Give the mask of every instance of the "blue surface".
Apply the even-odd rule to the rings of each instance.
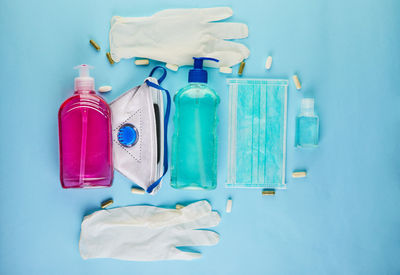
[[[369,1],[355,0],[322,1],[318,0],[302,1],[276,0],[264,1],[214,1],[208,0],[184,1],[135,1],[131,0],[101,1],[29,1],[16,0],[0,2],[0,59],[2,63],[0,78],[2,86],[0,112],[2,133],[0,137],[0,217],[0,274],[279,274],[395,274],[400,272],[400,169],[400,110],[399,106],[400,44],[400,2],[396,0]],[[212,192],[176,191],[165,182],[157,196],[130,194],[130,181],[116,173],[113,187],[109,189],[87,190],[63,190],[59,182],[57,116],[58,107],[71,93],[74,75],[73,66],[84,62],[95,66],[94,74],[97,86],[111,84],[114,91],[104,96],[109,102],[126,90],[142,82],[152,67],[135,67],[132,61],[123,61],[110,67],[105,56],[110,16],[145,16],[166,8],[218,6],[230,5],[235,13],[233,20],[248,23],[251,36],[243,41],[252,50],[243,77],[289,77],[297,71],[303,85],[301,92],[296,91],[291,81],[289,89],[287,176],[294,169],[308,169],[308,178],[295,180],[288,177],[288,189],[278,192],[275,197],[261,197],[259,190],[225,189],[227,152],[227,89],[225,77],[214,70],[209,70],[209,83],[221,95],[219,134],[219,187]],[[207,198],[222,215],[222,222],[215,230],[221,234],[221,242],[215,247],[199,248],[205,254],[202,259],[190,262],[173,262],[140,263],[111,260],[81,260],[78,250],[80,224],[84,215],[98,209],[100,202],[113,196],[116,206],[145,203],[167,206]],[[320,148],[303,152],[294,148],[295,118],[302,95],[315,96],[316,108],[321,120]],[[170,72],[163,85],[171,91],[176,91],[186,83],[188,67],[176,72]],[[225,202],[230,195],[233,199],[233,210],[231,214],[224,213]],[[264,65],[268,54],[274,57],[271,71],[265,72]],[[99,54],[87,42],[94,38],[103,48]]]

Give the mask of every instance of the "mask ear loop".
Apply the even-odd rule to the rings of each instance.
[[[159,185],[162,179],[168,170],[168,145],[167,140],[168,136],[167,132],[168,128],[168,123],[170,114],[171,102],[170,92],[159,85],[154,83],[149,81],[150,80],[147,80],[145,81],[148,86],[165,92],[167,100],[167,105],[164,117],[164,159],[163,163],[164,169],[162,176],[156,181],[149,186],[146,191],[148,193],[152,193],[155,188]],[[165,79],[167,72],[165,68],[161,66],[157,66],[155,67],[154,67],[149,76],[151,77],[156,70],[158,69],[162,69],[163,71],[163,75],[158,79],[159,84]]]
[[[157,66],[153,68],[149,75],[149,77],[152,77],[155,71],[159,69],[161,69],[163,72],[162,76],[158,79],[158,82],[160,86],[161,84],[166,77],[167,73],[166,69],[164,67],[160,66]]]

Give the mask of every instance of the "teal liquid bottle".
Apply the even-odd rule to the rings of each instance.
[[[171,186],[180,189],[215,189],[217,184],[217,109],[220,99],[216,92],[207,85],[207,71],[203,69],[203,60],[210,60],[218,62],[218,60],[210,58],[194,58],[194,68],[189,71],[189,84],[178,91],[174,97],[175,108],[174,123],[174,131],[172,144],[171,165]]]
[[[318,146],[319,136],[319,117],[315,114],[314,109],[314,98],[303,98],[301,104],[301,110],[299,114],[296,118],[296,131],[295,146],[299,148],[312,148]]]

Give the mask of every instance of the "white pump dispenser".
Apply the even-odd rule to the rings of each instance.
[[[79,70],[79,77],[74,78],[74,91],[94,91],[95,89],[94,78],[90,76],[90,71],[93,67],[86,64],[82,64],[75,67],[73,68]]]

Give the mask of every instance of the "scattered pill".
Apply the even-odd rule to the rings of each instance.
[[[174,64],[171,64],[167,63],[166,65],[166,69],[167,68],[173,71],[177,71],[179,68],[179,66]]]
[[[176,204],[176,209],[179,210],[183,208],[184,208],[184,206],[180,204]]]
[[[228,199],[226,205],[226,213],[231,213],[232,209],[232,199]]]
[[[263,196],[266,195],[272,196],[275,195],[275,190],[263,190],[262,193]]]
[[[270,69],[272,65],[272,56],[268,56],[268,57],[266,61],[265,67],[267,70],[271,70]]]
[[[292,78],[297,90],[300,90],[301,88],[301,84],[299,79],[297,75],[293,75],[293,76]]]
[[[293,178],[301,178],[306,177],[307,173],[306,171],[295,171],[297,172],[293,172],[292,175]]]
[[[243,60],[240,64],[238,72],[238,75],[242,75],[245,65],[245,61]]]
[[[113,204],[113,200],[112,199],[108,199],[110,200],[105,201],[101,204],[101,208],[103,208],[103,209],[108,207]]]
[[[140,188],[132,187],[131,189],[131,193],[136,194],[145,194],[145,190]]]
[[[219,71],[222,73],[229,74],[233,73],[232,72],[232,68],[228,67],[220,67]]]
[[[102,93],[108,92],[112,90],[112,86],[110,86],[106,85],[108,86],[103,86],[99,87],[98,91]]]
[[[147,59],[139,59],[135,60],[135,65],[139,65],[137,66],[143,65],[147,65],[149,64],[149,60]]]
[[[106,55],[108,60],[111,65],[114,64],[114,61],[111,56],[110,52],[107,52]]]
[[[100,50],[100,46],[93,40],[91,40],[89,41],[92,46],[98,51]]]

